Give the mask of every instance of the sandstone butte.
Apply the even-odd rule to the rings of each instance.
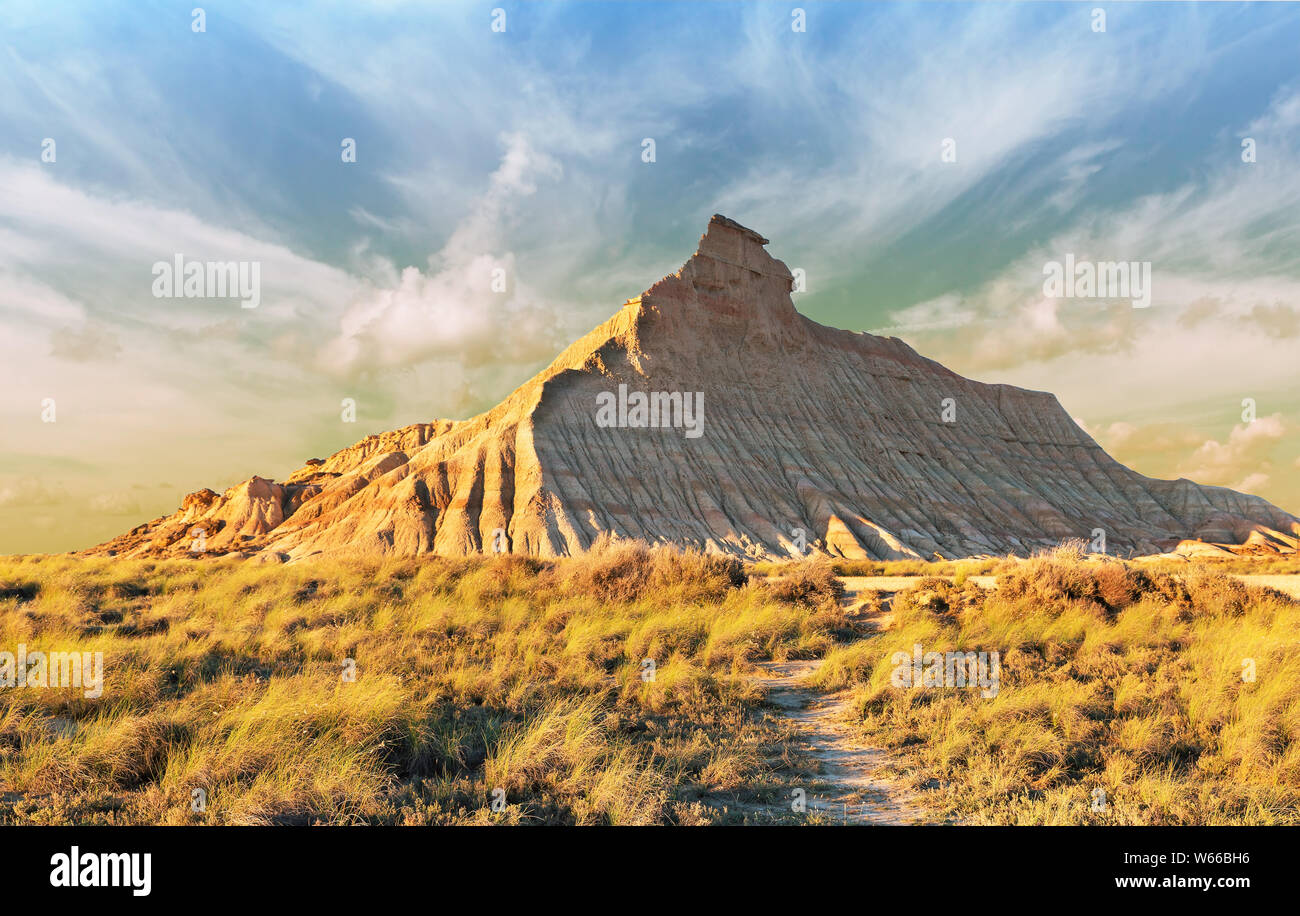
[[[829,328],[802,316],[791,303],[792,273],[765,250],[767,239],[729,219],[714,215],[693,257],[571,346],[494,408],[469,420],[424,422],[367,438],[324,459],[315,459],[280,482],[256,476],[219,494],[207,488],[186,496],[178,512],[145,524],[85,553],[124,556],[241,554],[275,562],[323,554],[460,555],[496,549],[545,557],[581,552],[603,533],[753,558],[785,558],[796,552],[798,528],[814,549],[845,558],[902,559],[1030,552],[1103,529],[1110,554],[1291,552],[1300,540],[1300,520],[1258,497],[1190,481],[1150,479],[1116,462],[1071,419],[1053,394],[969,380],[920,355],[901,340]],[[703,392],[703,434],[693,439],[680,428],[613,428],[597,422],[598,395],[626,392]],[[944,422],[941,404],[954,400],[955,422]]]

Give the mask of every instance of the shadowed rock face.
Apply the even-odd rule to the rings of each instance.
[[[468,420],[418,424],[369,438],[324,460],[315,459],[280,483],[256,477],[219,495],[205,489],[186,498],[181,509],[88,552],[132,555],[185,553],[202,530],[203,549],[292,559],[319,553],[465,554],[494,548],[549,557],[583,550],[602,532],[759,558],[789,557],[801,528],[808,543],[837,556],[883,559],[1023,552],[1103,531],[1110,553],[1155,553],[1201,541],[1255,551],[1294,550],[1300,537],[1300,520],[1259,498],[1218,487],[1149,479],[1115,462],[1067,415],[1052,394],[966,380],[899,341],[824,327],[797,313],[791,300],[792,273],[765,251],[766,239],[727,218],[714,215],[694,257],[573,345],[493,410]],[[637,427],[642,394],[661,421]]]

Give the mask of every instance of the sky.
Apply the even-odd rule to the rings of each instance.
[[[435,418],[464,418],[490,407],[620,305],[687,260],[712,213],[721,212],[772,239],[768,251],[808,277],[796,307],[823,324],[894,335],[967,377],[1055,392],[1069,413],[1118,459],[1146,474],[1243,488],[1300,514],[1300,5],[1213,3],[605,3],[205,2],[139,2],[114,4],[5,0],[0,22],[0,553],[54,552],[89,546],[176,508],[187,491],[224,488],[255,474],[276,478],[373,433]],[[1044,264],[1075,260],[1150,262],[1152,303],[1045,296]],[[257,263],[261,301],[157,296],[155,265],[176,259]]]

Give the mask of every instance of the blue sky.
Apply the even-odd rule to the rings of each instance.
[[[1298,511],[1300,301],[1300,8],[1289,4],[1106,4],[1106,32],[1092,31],[1092,4],[805,3],[807,32],[791,30],[791,3],[205,3],[206,32],[191,30],[193,3],[6,3],[0,11],[0,361],[7,376],[0,398],[0,551],[63,549],[90,543],[173,507],[185,491],[285,472],[374,431],[486,409],[578,336],[688,257],[711,212],[722,212],[768,235],[772,254],[808,272],[798,308],[825,324],[894,334],[967,376],[1051,390],[1116,456],[1146,473],[1243,487]],[[1081,258],[1151,260],[1156,290],[1152,307],[1042,299],[1041,266],[1067,250]],[[192,258],[260,260],[264,302],[253,311],[224,300],[153,299],[149,266],[180,251]],[[479,282],[495,266],[511,277],[505,296]],[[357,423],[340,422],[341,398],[357,399]],[[56,397],[58,422],[40,423],[40,402]],[[357,162],[340,162],[342,138],[357,140]],[[1259,420],[1242,423],[1242,399],[1255,399]],[[956,140],[957,162],[940,161],[943,139]],[[1257,162],[1240,158],[1245,136],[1257,140]],[[57,141],[56,161],[41,161],[43,139]],[[495,7],[506,10],[506,31],[491,30]],[[645,137],[656,140],[655,162],[640,158]]]

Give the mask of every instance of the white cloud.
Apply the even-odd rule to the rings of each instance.
[[[141,510],[138,502],[134,495],[126,491],[115,491],[95,495],[89,501],[87,506],[90,512],[108,515],[129,515],[138,514]]]
[[[504,249],[504,229],[516,200],[536,193],[538,181],[558,179],[562,171],[556,160],[532,147],[525,136],[516,134],[506,138],[506,150],[482,197],[440,251],[431,258],[428,273],[411,266],[402,270],[396,286],[367,292],[343,312],[338,333],[323,349],[319,363],[325,370],[349,374],[356,371],[407,365],[431,359],[451,359],[470,369],[492,362],[523,364],[555,354],[563,345],[556,332],[565,325],[561,311],[543,302],[519,274],[514,253]]]
[[[46,482],[34,477],[27,476],[0,482],[0,507],[28,507],[54,505],[67,496],[59,485]]]
[[[1207,440],[1181,465],[1180,470],[1186,477],[1201,483],[1222,485],[1249,492],[1255,491],[1268,483],[1271,464],[1267,457],[1268,450],[1286,434],[1287,427],[1279,413],[1234,426],[1225,442]]]

